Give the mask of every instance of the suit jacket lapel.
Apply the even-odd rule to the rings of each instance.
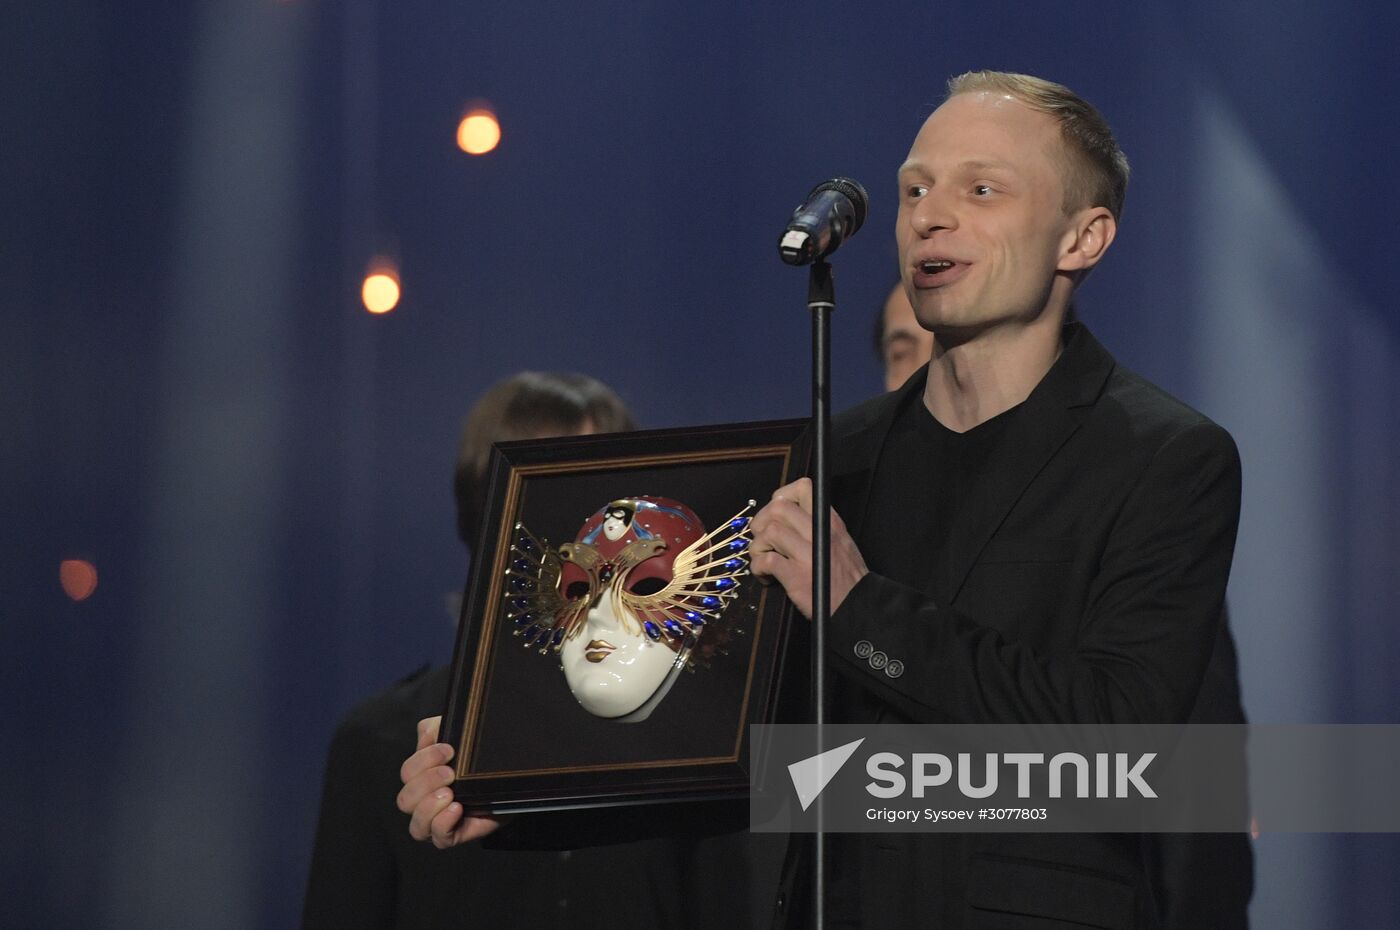
[[[942,563],[938,569],[938,590],[949,604],[954,602],[981,553],[1031,483],[1077,429],[1101,391],[1115,364],[1112,358],[1081,324],[1072,324],[1066,328],[1065,347],[1057,361],[1019,409],[988,464],[954,519]]]
[[[846,522],[848,530],[858,544],[862,541],[870,490],[886,438],[899,411],[910,395],[921,395],[926,378],[926,369],[921,369],[900,388],[844,414],[851,420],[833,428],[831,473],[833,506]]]

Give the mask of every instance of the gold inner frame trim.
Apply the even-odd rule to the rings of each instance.
[[[730,755],[725,756],[533,769],[504,772],[476,773],[469,770],[475,759],[478,725],[484,706],[501,607],[505,568],[510,554],[511,529],[517,521],[524,481],[529,478],[564,473],[577,474],[666,465],[748,460],[771,457],[781,459],[781,474],[786,481],[793,451],[788,443],[758,447],[630,456],[600,461],[589,460],[511,467],[500,526],[508,531],[498,531],[485,610],[478,638],[479,647],[472,670],[472,680],[454,768],[457,781],[516,776],[556,774],[573,771],[582,772],[636,770],[677,766],[737,763],[752,692],[754,671],[753,652],[760,639],[769,590],[762,587],[756,609],[756,620],[751,635],[751,648],[738,726]]]

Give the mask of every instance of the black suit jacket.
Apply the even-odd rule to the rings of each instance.
[[[944,559],[929,565],[929,585],[912,589],[882,576],[875,564],[831,618],[828,639],[835,669],[857,688],[875,720],[961,723],[1038,722],[1170,723],[1189,719],[1222,628],[1221,611],[1239,516],[1240,466],[1234,443],[1222,428],[1114,362],[1082,324],[1067,327],[1064,351],[1015,416],[952,527]],[[1160,906],[1136,835],[948,834],[874,834],[855,840],[862,927],[1014,928],[1159,926]],[[900,390],[857,407],[833,420],[833,503],[859,544],[882,531],[864,518],[885,438],[903,401],[918,402],[925,376],[917,375]]]

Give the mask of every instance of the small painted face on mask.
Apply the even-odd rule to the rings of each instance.
[[[641,496],[613,501],[585,521],[574,541],[552,550],[518,524],[506,588],[507,616],[528,644],[559,655],[567,684],[582,707],[597,716],[628,722],[643,721],[667,694],[706,631],[738,593],[741,577],[748,575],[748,515],[753,503],[710,533],[688,506],[667,498]]]
[[[628,532],[635,514],[629,506],[610,506],[606,512],[602,527],[605,538],[609,541],[617,541]]]

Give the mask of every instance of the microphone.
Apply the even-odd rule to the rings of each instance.
[[[793,214],[780,241],[780,253],[784,262],[798,267],[829,256],[848,238],[854,235],[862,225],[868,208],[868,196],[862,185],[852,179],[838,177],[817,185]]]

